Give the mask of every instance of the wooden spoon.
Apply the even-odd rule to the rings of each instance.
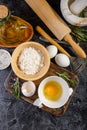
[[[64,49],[52,38],[39,26],[36,26],[36,28],[37,32],[38,32],[45,38],[52,44],[56,46],[60,52],[64,53],[65,54],[69,57],[70,57],[70,54]]]

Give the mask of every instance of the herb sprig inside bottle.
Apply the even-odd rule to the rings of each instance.
[[[0,5],[0,27],[3,26],[4,22],[5,21],[9,19],[11,15],[11,13],[6,6],[2,5]]]

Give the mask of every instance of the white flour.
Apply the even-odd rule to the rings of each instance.
[[[40,70],[40,68],[44,66],[44,57],[40,50],[38,50],[32,47],[28,47],[30,48],[26,48],[24,49],[19,57],[18,63],[21,70],[26,74],[32,74],[32,75],[36,73]]]

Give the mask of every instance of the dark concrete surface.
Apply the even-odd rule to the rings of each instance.
[[[80,73],[78,75],[80,82],[73,97],[65,114],[61,117],[57,117],[46,112],[38,108],[33,106],[33,105],[28,103],[23,100],[16,100],[14,96],[7,92],[4,86],[5,79],[6,79],[11,69],[11,66],[4,70],[0,71],[0,130],[87,130],[87,63],[86,66],[84,70]],[[40,23],[41,25],[42,23],[25,2],[24,0],[0,0],[0,4],[4,4],[8,6],[13,14],[19,16],[27,21],[28,21],[34,26]],[[56,7],[59,6],[59,1],[55,0],[49,0],[48,2],[54,7],[56,11],[59,11],[59,8]],[[5,48],[3,49],[7,49],[11,54],[13,50],[14,49],[9,49]],[[33,39],[36,41],[38,41],[37,37],[35,35]],[[1,48],[3,48],[4,47],[0,47]]]

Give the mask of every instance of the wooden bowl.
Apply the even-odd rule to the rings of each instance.
[[[37,80],[44,76],[47,72],[50,66],[50,58],[48,52],[44,46],[39,43],[31,41],[32,42],[25,42],[17,47],[16,48],[13,53],[12,56],[11,63],[12,69],[16,75],[20,78],[24,80],[33,80],[31,81]],[[20,68],[18,64],[19,57],[22,52],[24,49],[25,48],[30,48],[28,47],[32,47],[38,50],[41,50],[39,51],[43,54],[44,58],[44,63],[43,67],[41,67],[39,71],[37,73],[33,74],[25,74]]]

